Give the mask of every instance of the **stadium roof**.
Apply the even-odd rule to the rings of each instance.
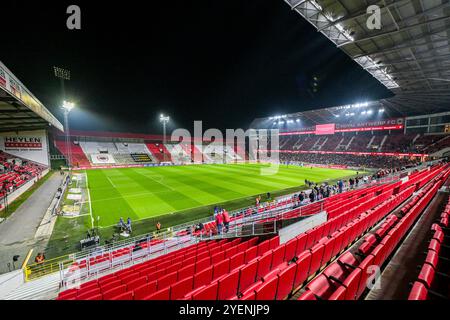
[[[48,128],[50,124],[60,130],[64,130],[62,125],[45,107],[12,73],[1,61],[0,64],[0,132],[18,131],[35,130]]]
[[[382,99],[378,103],[394,116],[407,116],[450,111],[450,4],[450,0],[305,0],[285,0],[292,8],[362,67],[395,94],[393,98]],[[369,16],[367,10],[370,5],[377,5],[380,9],[381,29],[370,30],[367,24]],[[311,111],[309,116],[318,122],[330,112],[324,108],[323,112]]]

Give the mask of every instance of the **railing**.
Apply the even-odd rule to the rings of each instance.
[[[231,238],[240,237],[259,236],[272,234],[276,234],[278,231],[277,224],[278,220],[274,219],[274,220],[267,222],[254,222],[250,223],[231,226],[227,232],[223,232],[219,234],[211,234],[204,236],[203,235],[199,238],[202,240],[210,240]]]
[[[114,251],[110,250],[106,251],[102,250],[95,253],[96,255],[88,256],[83,260],[87,263],[80,265],[79,261],[70,260],[66,262],[60,261],[58,270],[60,274],[61,284],[61,288],[67,288],[72,286],[76,286],[85,280],[98,278],[112,271],[120,270],[131,266],[135,264],[144,262],[196,243],[197,239],[186,235],[185,237],[175,238],[153,245],[150,244],[150,238],[145,242],[140,242],[138,246],[122,255],[116,255]],[[104,260],[95,263],[90,258],[98,258],[100,255]]]

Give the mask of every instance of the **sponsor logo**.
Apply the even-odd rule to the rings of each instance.
[[[5,149],[16,149],[20,148],[29,149],[42,149],[42,142],[41,138],[37,137],[27,137],[21,136],[15,137],[11,137],[5,136],[4,141]]]

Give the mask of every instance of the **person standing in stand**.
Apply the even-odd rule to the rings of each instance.
[[[225,233],[228,233],[229,229],[230,220],[229,213],[228,214],[227,210],[223,209],[222,213],[224,226],[225,228]]]
[[[218,234],[220,235],[222,233],[223,223],[223,216],[221,212],[219,211],[216,215],[215,220]]]

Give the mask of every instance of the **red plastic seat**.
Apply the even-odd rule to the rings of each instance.
[[[128,291],[126,292],[113,297],[109,300],[133,300],[133,291]]]
[[[278,274],[278,280],[277,287],[276,300],[280,300],[284,299],[292,292],[296,273],[297,267],[298,266],[294,262]]]
[[[218,282],[218,300],[227,300],[237,295],[237,291],[239,282],[239,270],[236,270],[229,274]]]
[[[329,300],[345,300],[347,288],[344,286],[339,286],[331,295],[328,299]]]
[[[229,272],[230,260],[229,258],[213,266],[213,280],[217,279],[222,276],[228,273]]]
[[[260,279],[271,270],[271,263],[273,254],[273,250],[270,250],[265,253],[262,257],[258,258],[257,263],[257,273],[256,275],[257,279]]]
[[[262,284],[256,291],[256,295],[255,300],[274,300],[275,298],[277,287],[278,278],[272,278],[271,280]]]
[[[164,276],[157,280],[158,288],[158,290],[164,289],[165,288],[176,282],[177,282],[177,271],[173,272]]]
[[[322,265],[323,264],[321,264],[324,251],[325,248],[323,244],[319,243],[315,245],[310,249],[311,255],[310,274],[312,274],[319,270]]]
[[[285,252],[284,261],[290,262],[288,261],[290,261],[296,256],[298,239],[296,238],[294,238],[290,240],[285,244]]]
[[[408,299],[409,300],[427,300],[428,296],[428,291],[424,284],[420,282],[416,281],[413,286],[409,296]]]
[[[194,279],[194,289],[198,288],[204,285],[208,284],[212,281],[213,267],[213,266],[210,267],[197,274],[195,274]]]
[[[207,257],[202,259],[197,262],[196,261],[195,268],[195,272],[197,273],[202,271],[207,268],[211,265],[211,258],[209,257]]]
[[[193,294],[192,299],[195,300],[217,300],[218,283],[216,282],[215,282],[205,287],[197,293]]]
[[[295,265],[297,265],[295,278],[294,283],[294,289],[298,288],[301,284],[305,282],[309,276],[309,270],[311,259],[311,254],[309,251],[305,251],[299,255]]]
[[[241,292],[248,288],[248,287],[256,281],[257,270],[258,266],[258,261],[255,261],[251,263],[246,265],[242,268],[240,269],[239,282],[239,292]]]
[[[230,258],[230,271],[234,271],[233,270],[241,267],[245,262],[245,252],[240,252],[238,253],[237,253]]]
[[[308,235],[304,233],[297,236],[297,240],[296,255],[297,256],[305,250],[306,243]]]
[[[357,292],[361,277],[361,269],[357,268],[347,277],[343,283],[343,287],[344,286],[347,288],[346,293],[346,300],[355,300]]]
[[[151,281],[134,289],[134,299],[137,300],[141,300],[157,291],[157,281],[155,280],[153,281]]]
[[[430,288],[434,279],[435,273],[435,272],[432,266],[428,264],[424,264],[422,267],[418,277],[418,281],[420,281],[425,284],[427,288]]]
[[[256,247],[251,247],[245,251],[245,263],[247,263],[256,258],[257,256],[258,248]]]
[[[184,279],[188,277],[193,276],[195,272],[195,264],[191,264],[181,268],[178,272],[178,279]]]
[[[270,250],[270,240],[266,240],[262,242],[257,246],[257,255],[259,256],[263,255],[266,251]]]
[[[139,287],[147,283],[147,278],[146,276],[142,276],[142,277],[137,278],[133,280],[128,283],[127,284],[127,290],[134,290],[134,289]]]
[[[144,300],[169,300],[170,298],[170,287],[165,287],[167,288],[158,291],[144,298]]]
[[[125,292],[126,290],[126,285],[121,285],[103,292],[103,298],[104,300],[108,300],[112,298],[113,297]]]
[[[314,293],[308,290],[306,291],[300,296],[298,300],[317,300],[316,295],[315,297]]]
[[[333,281],[330,281],[325,275],[321,274],[307,285],[307,289],[312,292],[318,297],[325,300],[336,290],[339,285]]]
[[[100,288],[95,288],[87,291],[83,291],[79,292],[77,296],[76,297],[77,300],[89,300],[86,298],[88,298],[95,295],[100,294],[101,292]]]
[[[190,276],[173,284],[171,287],[171,293],[170,298],[171,300],[175,300],[183,298],[188,292],[192,291],[193,288],[194,278],[193,276]]]

